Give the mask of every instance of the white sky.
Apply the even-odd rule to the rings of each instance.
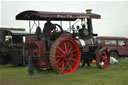
[[[93,20],[93,23],[94,33],[98,33],[99,36],[117,36],[128,37],[128,1],[92,1],[94,0],[88,1],[81,1],[83,0],[77,1],[78,0],[72,1],[67,1],[69,0],[63,1],[43,1],[36,0],[34,1],[11,1],[7,0],[9,1],[1,1],[0,4],[0,16],[1,21],[0,26],[23,27],[28,31],[28,22],[26,21],[20,21],[15,20],[15,16],[19,13],[26,10],[30,10],[47,11],[65,12],[84,12],[86,9],[91,8],[93,11],[93,13],[96,13],[101,15],[101,19],[97,19]]]

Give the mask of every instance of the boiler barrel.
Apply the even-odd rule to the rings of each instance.
[[[89,39],[85,40],[81,39],[77,39],[75,40],[79,46],[80,47],[81,47],[88,46],[86,47],[94,45],[94,43],[93,39]]]

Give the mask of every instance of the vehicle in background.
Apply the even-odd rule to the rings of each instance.
[[[24,28],[4,27],[0,27],[0,64],[13,64],[18,66],[19,65],[25,65],[25,63],[27,63],[26,51],[25,51],[26,49],[23,38],[26,34],[27,35],[28,34],[23,32],[25,32],[25,29]]]
[[[100,44],[102,48],[107,48],[109,51],[111,56],[112,56],[117,59],[122,56],[128,56],[128,38],[122,37],[117,37],[103,36],[99,36],[101,37],[96,37],[98,44]]]

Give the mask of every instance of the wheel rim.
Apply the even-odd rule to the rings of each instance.
[[[97,66],[102,69],[104,69],[108,67],[110,63],[110,56],[107,50],[100,50],[98,54]]]
[[[53,70],[54,69],[58,72],[60,72],[64,74],[68,73],[72,73],[72,72],[76,71],[80,63],[80,50],[78,45],[73,39],[67,38],[66,38],[59,40],[61,42],[59,42],[55,45],[56,47],[55,51],[56,50],[54,54],[55,58],[54,56],[55,62],[54,60],[55,65],[53,66]]]

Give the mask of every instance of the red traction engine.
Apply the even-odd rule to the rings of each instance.
[[[31,53],[33,63],[34,67],[38,70],[45,70],[52,69],[59,73],[63,73],[63,74],[75,72],[80,65],[80,61],[81,62],[83,67],[86,61],[89,66],[89,62],[92,60],[96,60],[97,67],[103,69],[108,67],[109,66],[110,58],[108,51],[105,49],[101,49],[100,47],[95,40],[93,37],[97,35],[93,33],[92,24],[92,19],[99,19],[102,17],[101,16],[97,14],[91,13],[91,10],[87,10],[87,13],[80,13],[60,12],[54,12],[34,11],[29,11],[31,10],[22,12],[16,16],[16,19],[19,20],[29,20],[29,24],[32,21],[34,21],[32,28],[35,23],[38,27],[40,26],[39,21],[44,20],[56,21],[60,21],[61,23],[60,22],[61,25],[57,24],[53,24],[57,27],[56,28],[52,33],[51,31],[50,42],[50,48],[51,49],[47,50],[48,46],[48,42],[46,42],[46,37],[42,36],[42,33],[31,34],[28,36],[26,36],[26,43]],[[69,21],[69,25],[70,25],[69,29],[64,31],[62,27],[62,21]],[[83,23],[82,24],[81,26],[76,26],[76,29],[75,26],[76,24],[79,20]],[[72,25],[71,26],[71,22],[75,21],[76,22]],[[31,24],[29,25],[30,29],[30,33],[31,31]],[[38,23],[38,24],[36,23],[37,21]],[[84,23],[87,22],[86,24]]]

